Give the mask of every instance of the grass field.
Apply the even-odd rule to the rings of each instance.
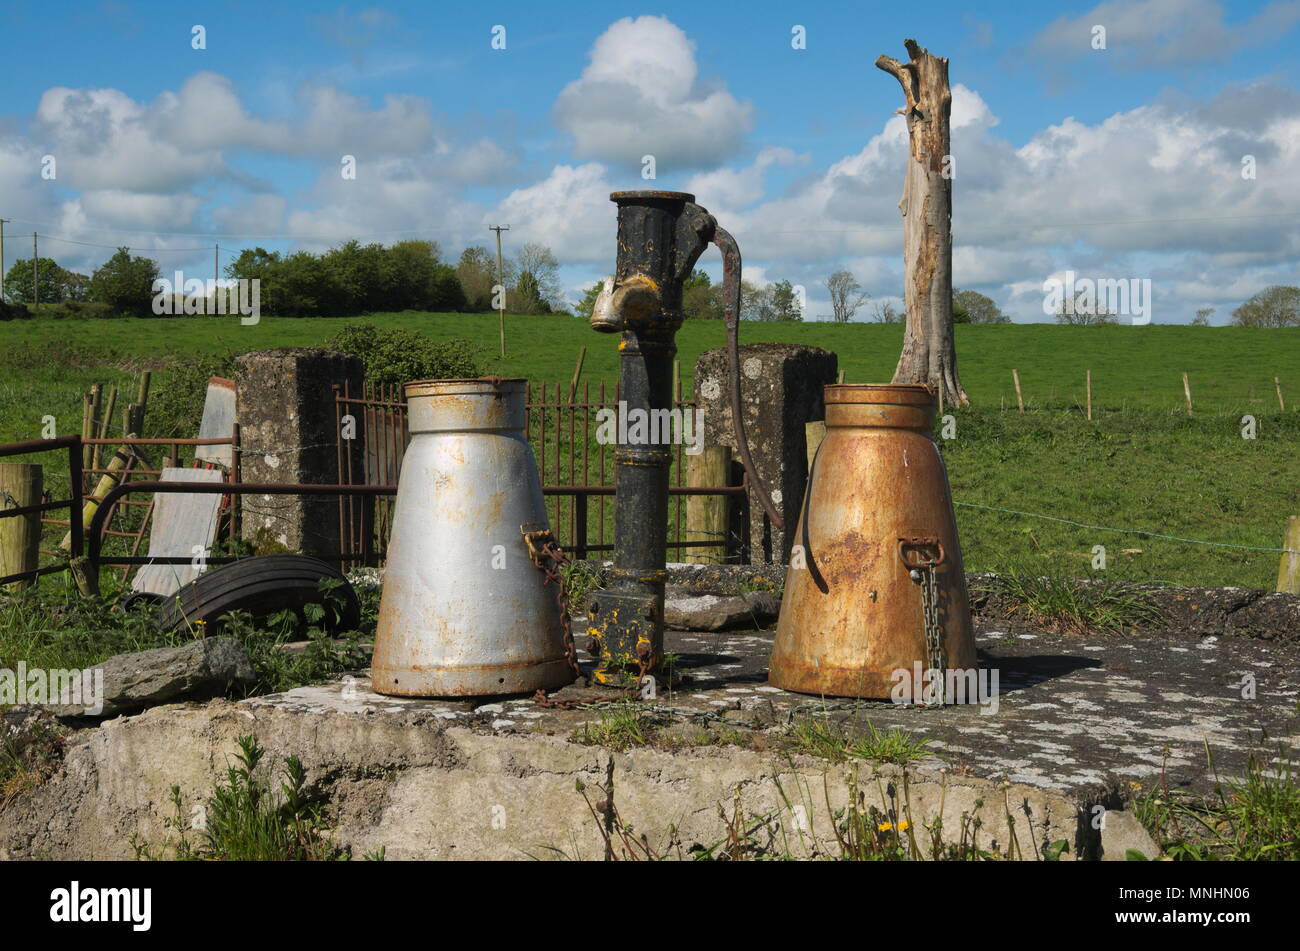
[[[1229,545],[1277,548],[1287,514],[1300,514],[1300,331],[1162,326],[1071,327],[1052,325],[958,326],[959,367],[973,406],[955,411],[956,438],[942,441],[956,501],[1052,516],[1090,525],[1131,529]],[[169,371],[197,358],[272,347],[321,345],[348,320],[266,318],[247,328],[231,318],[193,317],[151,320],[41,320],[0,324],[0,442],[39,438],[44,415],[54,415],[61,433],[80,429],[80,395],[95,381],[129,387],[139,369],[155,368],[155,386],[165,386]],[[1271,587],[1276,580],[1278,554],[1113,533],[961,505],[958,514],[967,566],[974,571],[1036,566],[1077,575],[1089,573],[1094,545],[1106,546],[1108,578]],[[507,316],[508,357],[497,358],[497,316],[400,313],[356,319],[414,330],[436,339],[465,337],[484,347],[487,372],[553,383],[571,378],[580,346],[587,348],[583,380],[617,380],[616,341],[590,331],[583,319]],[[782,341],[822,346],[837,353],[848,382],[888,382],[901,345],[902,328],[896,324],[743,324],[741,342]],[[697,355],[725,342],[720,323],[692,322],[678,336],[682,377],[688,393]],[[1092,370],[1094,421],[1083,418],[1085,371]],[[1018,369],[1028,410],[1023,418],[1016,410],[1011,368]],[[1189,373],[1196,415],[1186,418],[1182,385],[1182,373]],[[1241,438],[1241,416],[1256,417],[1257,439]],[[1279,412],[1273,377],[1280,379],[1288,410]],[[45,458],[50,470],[63,469],[59,459]]]
[[[1074,327],[1042,324],[957,327],[957,348],[963,382],[976,409],[1015,405],[1010,369],[1018,369],[1029,407],[1083,406],[1085,371],[1092,370],[1095,408],[1177,410],[1183,403],[1181,373],[1189,373],[1196,408],[1211,412],[1257,412],[1277,407],[1272,378],[1279,377],[1292,405],[1300,404],[1300,330],[1171,326]],[[197,354],[217,355],[271,347],[320,345],[350,320],[263,318],[259,324],[245,327],[227,316],[154,319],[16,321],[4,324],[0,370],[49,359],[56,364],[110,364],[131,368],[184,360]],[[413,330],[437,339],[463,337],[481,344],[491,361],[491,372],[543,381],[570,380],[580,346],[588,347],[583,379],[613,381],[617,375],[617,353],[612,338],[592,332],[582,318],[506,316],[508,357],[497,358],[497,315],[442,315],[407,312],[354,319]],[[902,325],[809,323],[745,323],[741,342],[779,341],[812,344],[837,352],[848,382],[883,382],[891,377],[902,341]],[[677,336],[682,376],[689,383],[699,353],[726,343],[721,322],[688,322]],[[2,398],[8,403],[15,381],[7,379]]]

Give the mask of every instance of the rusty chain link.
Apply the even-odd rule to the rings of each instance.
[[[548,528],[531,529],[527,524],[520,528],[532,562],[544,575],[544,584],[556,584],[556,605],[560,608],[563,639],[567,661],[577,680],[583,679],[572,630],[572,611],[562,567],[571,560],[559,545]],[[540,706],[556,709],[572,709],[604,701],[585,698],[570,698],[556,699],[549,697],[544,689],[538,688],[532,699]],[[624,697],[630,699],[637,697],[643,679],[649,672],[653,659],[646,644],[638,644],[638,672],[635,679],[623,692]]]
[[[935,706],[945,706],[946,656],[944,648],[944,632],[941,626],[937,580],[937,568],[947,560],[943,545],[937,538],[922,536],[901,536],[899,540],[899,553],[912,580],[920,586],[923,628],[928,666],[931,671],[937,671],[941,681],[937,696],[932,695]]]
[[[521,529],[530,560],[544,575],[544,585],[556,585],[556,603],[560,610],[563,641],[568,664],[577,679],[582,677],[572,631],[572,617],[567,588],[563,574],[563,567],[568,558],[547,528],[531,529],[525,524]],[[552,700],[548,698],[544,689],[539,688],[533,699],[541,705],[557,707],[569,704],[568,700]]]

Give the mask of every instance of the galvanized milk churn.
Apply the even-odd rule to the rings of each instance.
[[[800,692],[832,696],[889,699],[904,670],[910,683],[913,670],[975,670],[976,658],[967,593],[946,470],[931,433],[936,413],[933,391],[926,385],[831,385],[824,388],[826,435],[816,454],[796,532],[768,677],[773,685]]]
[[[486,378],[413,382],[405,385],[411,441],[403,460],[382,593],[372,667],[372,689],[383,694],[407,696],[483,696],[555,689],[572,682],[554,588],[545,587],[543,574],[531,561],[522,530],[545,527],[547,518],[535,459],[525,436],[525,380]]]

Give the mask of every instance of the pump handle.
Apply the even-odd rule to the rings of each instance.
[[[719,225],[715,225],[711,239],[723,255],[723,296],[725,321],[727,327],[731,409],[738,450],[748,479],[769,519],[778,530],[785,531],[784,520],[774,506],[764,482],[757,472],[750,453],[741,405],[738,327],[741,298],[741,253],[733,236]]]

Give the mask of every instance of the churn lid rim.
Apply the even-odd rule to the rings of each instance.
[[[409,396],[413,388],[424,387],[443,387],[455,384],[490,384],[499,387],[503,384],[512,384],[527,383],[527,378],[474,377],[476,378],[452,378],[409,381],[403,384],[403,392]]]
[[[824,402],[836,404],[858,404],[881,403],[895,405],[910,405],[925,406],[932,405],[935,400],[935,390],[928,384],[829,384],[824,387]]]

